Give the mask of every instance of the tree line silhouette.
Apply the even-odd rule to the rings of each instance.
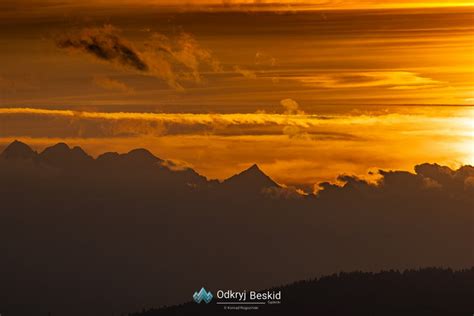
[[[426,268],[415,270],[390,270],[377,273],[360,271],[347,273],[343,272],[322,277],[298,282],[283,286],[270,289],[275,291],[282,290],[282,297],[281,304],[259,305],[259,309],[255,311],[260,315],[382,315],[390,316],[409,315],[472,315],[474,308],[474,268],[454,271],[448,268]],[[191,302],[185,304],[144,311],[130,314],[129,316],[213,315],[225,315],[224,305],[217,305],[215,300],[208,305]]]

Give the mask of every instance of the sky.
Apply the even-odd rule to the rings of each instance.
[[[59,140],[82,146],[95,155],[107,151],[127,151],[136,147],[146,147],[161,158],[172,159],[194,168],[205,176],[222,179],[256,162],[280,184],[311,186],[319,181],[334,180],[340,172],[364,175],[378,168],[410,169],[414,164],[428,161],[448,164],[453,167],[474,162],[473,122],[474,8],[471,1],[329,1],[117,1],[92,1],[6,0],[0,6],[0,147],[15,139],[26,140],[39,150]]]

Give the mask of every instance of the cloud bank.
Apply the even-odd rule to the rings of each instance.
[[[0,120],[6,124],[15,117],[22,118],[26,123],[34,121],[45,123],[53,118],[59,125],[63,122],[70,126],[71,122],[81,125],[85,128],[99,125],[105,131],[105,126],[112,126],[120,131],[120,125],[131,133],[139,135],[141,130],[133,130],[133,126],[141,126],[157,135],[178,134],[213,133],[227,135],[233,135],[233,131],[238,135],[245,135],[247,130],[251,136],[256,127],[261,130],[262,136],[266,131],[268,135],[281,134],[281,127],[297,128],[309,132],[315,131],[324,132],[336,132],[340,135],[352,126],[364,129],[375,127],[406,126],[413,124],[417,124],[433,130],[439,127],[445,128],[447,124],[456,125],[458,130],[451,130],[452,136],[470,136],[470,122],[468,118],[463,116],[451,116],[402,113],[383,113],[376,115],[365,113],[350,115],[338,115],[324,116],[308,114],[301,110],[298,103],[291,99],[285,99],[280,102],[283,108],[283,113],[250,113],[216,114],[130,112],[102,112],[67,110],[57,110],[30,108],[0,108]],[[107,78],[99,78],[99,83],[109,88],[118,89],[127,89],[121,83]],[[19,133],[21,128],[18,124],[18,129],[11,127],[10,134]],[[427,130],[420,130],[421,135],[427,134]],[[468,109],[465,115],[471,115]],[[65,127],[64,132],[70,129]],[[114,134],[105,134],[112,137]]]

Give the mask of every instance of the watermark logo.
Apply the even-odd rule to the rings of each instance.
[[[200,303],[203,301],[207,304],[210,303],[213,298],[213,296],[211,292],[206,290],[204,287],[202,287],[199,292],[195,292],[193,296],[194,301],[199,304]]]

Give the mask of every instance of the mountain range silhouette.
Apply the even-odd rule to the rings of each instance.
[[[436,266],[461,269],[473,267],[472,236],[474,224],[474,167],[465,165],[456,170],[435,164],[424,163],[414,167],[415,172],[380,170],[380,180],[374,184],[350,175],[339,176],[339,184],[320,183],[318,194],[301,195],[275,182],[255,165],[223,181],[209,180],[192,169],[155,156],[145,149],[136,149],[124,154],[107,152],[94,159],[80,148],[60,143],[37,153],[24,143],[15,140],[0,155],[0,243],[2,266],[0,273],[0,314],[5,315],[105,315],[126,313],[189,301],[195,291],[204,286],[208,289],[262,289],[341,271],[374,271]]]
[[[28,145],[19,141],[15,140],[9,145],[5,148],[1,155],[2,158],[5,159],[9,160],[20,159],[26,160],[27,159],[34,159],[37,155],[37,153],[32,150]]]
[[[66,143],[59,143],[45,149],[40,153],[36,153],[28,145],[16,140],[5,148],[0,157],[8,161],[19,160],[27,160],[39,167],[52,167],[63,171],[98,172],[110,171],[117,169],[126,173],[131,171],[136,172],[140,170],[156,173],[155,175],[161,177],[166,177],[165,184],[176,183],[172,178],[176,178],[184,184],[189,186],[204,185],[219,185],[219,181],[213,180],[209,181],[190,168],[173,168],[173,162],[164,160],[155,156],[148,150],[141,148],[132,150],[125,154],[121,154],[114,152],[108,152],[100,155],[95,159],[87,154],[82,148],[78,147],[70,148]],[[255,163],[246,170],[223,181],[221,187],[226,190],[242,189],[248,193],[250,191],[259,193],[264,188],[281,187],[264,173],[260,169]]]

